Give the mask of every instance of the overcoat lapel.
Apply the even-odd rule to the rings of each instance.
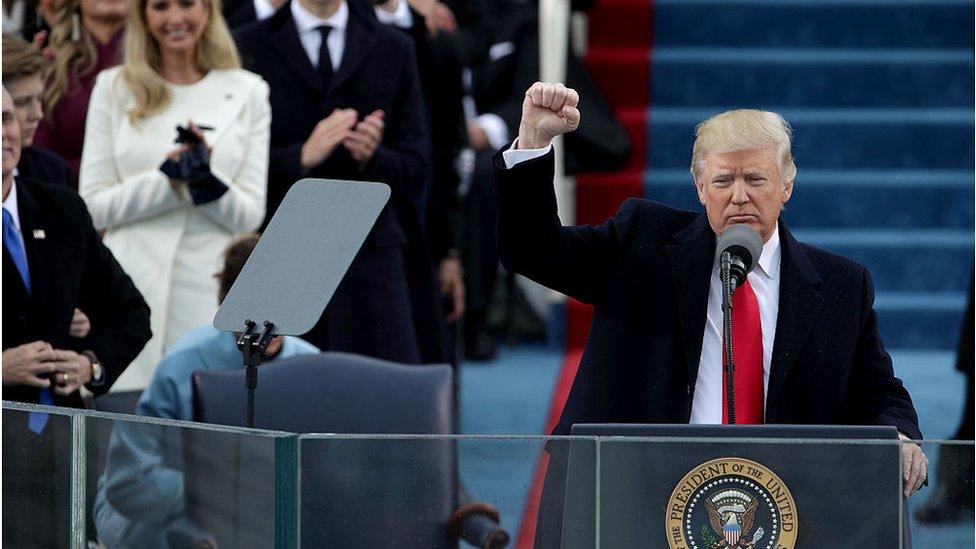
[[[321,79],[315,68],[311,63],[305,50],[301,43],[296,25],[292,16],[290,6],[286,4],[279,9],[267,22],[272,46],[283,56],[285,60],[304,81],[320,93],[324,92]]]
[[[821,279],[810,263],[806,255],[788,230],[784,223],[780,222],[781,247],[782,259],[777,325],[773,349],[766,399],[766,410],[770,409],[770,404],[774,402],[782,388],[788,375],[819,317],[823,304],[823,298],[816,289],[821,283]]]
[[[330,83],[328,93],[331,94],[342,86],[356,71],[366,58],[373,45],[376,23],[360,12],[359,8],[349,1],[349,17],[346,29],[346,37],[344,51],[338,70]],[[370,113],[360,113],[361,117]]]
[[[53,252],[52,245],[46,234],[52,229],[46,218],[30,192],[29,185],[17,181],[17,188],[18,210],[31,282],[31,299],[34,305],[31,309],[45,315],[49,308],[48,300],[53,290]],[[13,262],[8,256],[4,259]],[[35,239],[35,230],[38,235]]]
[[[688,370],[689,382],[694,385],[697,376],[707,315],[708,294],[714,254],[715,237],[703,213],[688,227],[674,235],[676,242],[667,246],[667,252],[671,268],[678,310],[681,318],[681,330]]]

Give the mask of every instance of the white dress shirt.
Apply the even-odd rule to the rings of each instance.
[[[264,20],[272,16],[276,11],[275,6],[268,0],[253,0],[253,4],[255,12],[256,18],[259,21]]]
[[[715,263],[710,282],[706,324],[692,406],[691,424],[721,424],[724,393],[722,378],[722,333],[723,317],[721,307],[721,284],[719,276],[719,265]],[[778,312],[781,253],[778,226],[763,247],[758,266],[748,275],[748,279],[757,297],[760,313],[763,346],[764,396],[767,390]],[[503,160],[508,170],[519,163],[543,156],[551,150],[552,145],[539,149],[516,149],[517,139],[510,148],[503,152]]]
[[[395,10],[392,13],[383,9],[379,6],[374,6],[374,12],[378,21],[382,24],[397,27],[403,29],[409,29],[413,27],[413,17],[406,0],[399,0]]]
[[[17,189],[16,184],[13,184],[7,197],[7,198],[3,200],[2,208],[10,212],[17,235],[21,245],[21,249],[26,250],[20,224],[17,196]]]
[[[722,380],[722,365],[723,315],[721,307],[722,293],[718,263],[713,268],[710,282],[706,322],[697,378],[695,385],[690,424],[721,424],[723,419],[723,401],[725,392]],[[748,280],[754,291],[759,305],[763,351],[763,396],[767,389],[777,320],[781,257],[780,241],[777,227],[771,237],[764,245],[758,264],[748,275]]]
[[[344,51],[346,29],[349,17],[349,10],[346,0],[342,1],[336,12],[328,18],[323,19],[313,14],[303,7],[298,0],[290,2],[291,12],[303,47],[312,65],[318,68],[319,62],[319,52],[321,45],[321,33],[317,28],[325,24],[333,28],[328,37],[328,46],[333,70],[337,71],[340,65]]]

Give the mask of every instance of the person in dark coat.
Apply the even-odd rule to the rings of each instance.
[[[284,4],[284,0],[230,0],[222,4],[222,12],[229,28],[234,29],[241,27],[252,22],[264,20],[270,17]]]
[[[71,189],[13,177],[20,155],[20,132],[10,94],[4,88],[2,103],[3,137],[3,296],[2,371],[4,400],[82,408],[81,386],[97,395],[105,393],[150,338],[149,308],[132,282],[100,240],[82,199]],[[3,424],[5,446],[3,464],[3,545],[11,547],[68,547],[69,507],[51,487],[55,478],[67,478],[69,425],[65,418],[37,412],[5,414]],[[79,325],[79,312],[83,312],[84,325]]]
[[[373,181],[389,184],[393,194],[316,327],[304,337],[323,350],[347,351],[404,363],[418,363],[421,359],[405,263],[405,248],[411,243],[403,225],[420,219],[417,209],[428,177],[430,146],[414,46],[401,32],[381,26],[361,3],[342,0],[295,0],[283,6],[272,18],[241,27],[235,36],[245,67],[261,75],[269,83],[272,123],[266,224],[293,183],[305,177]]]
[[[69,164],[55,153],[32,145],[35,133],[44,115],[43,110],[44,83],[41,77],[45,62],[39,52],[24,40],[14,35],[4,33],[2,43],[3,58],[2,63],[2,78],[4,85],[13,97],[14,109],[21,131],[21,142],[22,148],[20,160],[17,166],[18,175],[26,179],[41,181],[53,185],[72,186],[72,174]]]
[[[719,114],[699,124],[690,167],[703,213],[680,210],[647,200],[628,199],[613,218],[598,226],[561,227],[553,187],[552,137],[575,130],[581,121],[578,93],[560,84],[536,83],[526,92],[518,139],[495,157],[495,174],[498,202],[499,255],[506,268],[595,307],[594,320],[576,377],[554,434],[565,436],[576,423],[727,423],[722,378],[722,292],[715,260],[717,236],[733,225],[746,224],[758,233],[764,243],[756,266],[733,295],[733,315],[738,315],[734,344],[736,422],[757,424],[886,425],[897,427],[902,439],[920,440],[922,436],[911,397],[895,373],[879,332],[870,272],[853,261],[796,241],[779,215],[792,193],[796,172],[788,123],[777,113],[742,109]],[[540,508],[536,547],[546,547],[559,540],[562,500],[560,485],[566,473],[551,460]],[[903,495],[907,498],[924,484],[928,460],[917,444],[902,443]]]
[[[417,326],[422,362],[453,362],[453,340],[446,324],[456,322],[464,312],[464,292],[458,251],[457,230],[459,204],[457,195],[459,178],[455,165],[457,156],[466,144],[464,135],[463,94],[460,63],[442,36],[430,36],[424,17],[404,0],[386,0],[375,5],[374,12],[378,21],[409,36],[416,48],[420,81],[424,96],[433,149],[427,188],[421,209],[424,213],[419,223],[411,222],[402,224],[410,242],[405,252],[415,321]],[[410,218],[410,212],[402,212],[401,221]]]

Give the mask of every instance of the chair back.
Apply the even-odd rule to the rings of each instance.
[[[326,438],[301,441],[301,503],[302,545],[309,547],[450,547],[444,525],[457,503],[457,469],[455,444],[444,440],[397,441],[386,439],[337,440]],[[443,435],[454,433],[453,381],[450,366],[407,366],[353,354],[329,353],[280,360],[260,367],[254,414],[256,428],[302,433]],[[244,425],[246,401],[245,370],[194,373],[194,420],[231,425]],[[196,491],[213,489],[216,468],[194,463],[213,455],[213,440],[185,445],[184,455],[194,457],[187,460],[187,505],[192,517],[209,529],[205,509],[193,510]],[[257,468],[259,449],[234,460]],[[207,467],[206,484],[191,482],[194,467]],[[236,482],[239,472],[227,471],[228,483]],[[211,451],[192,451],[194,445]],[[247,453],[247,444],[237,446]]]

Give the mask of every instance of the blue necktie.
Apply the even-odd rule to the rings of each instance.
[[[14,224],[12,215],[9,210],[3,207],[3,243],[17,268],[27,291],[29,295],[31,291],[30,278],[26,255],[17,229]],[[37,434],[41,434],[49,418],[47,414],[31,412],[28,418],[28,428]],[[53,397],[49,389],[41,387],[40,392],[39,403],[45,405],[53,405]]]
[[[25,251],[17,229],[14,223],[11,212],[7,209],[3,207],[3,243],[11,257],[19,272],[28,294],[31,293],[30,275]]]

